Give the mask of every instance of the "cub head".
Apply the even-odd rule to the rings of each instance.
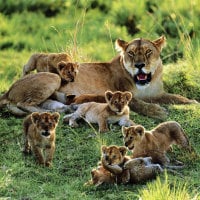
[[[80,66],[76,63],[62,61],[58,63],[57,69],[60,76],[62,80],[66,81],[67,82],[73,82],[78,72],[78,67]]]
[[[44,112],[42,113],[34,112],[31,114],[31,118],[33,123],[36,127],[41,136],[46,137],[50,137],[52,133],[53,135],[55,130],[55,129],[58,123],[60,117],[59,113],[56,112],[51,114],[51,113]]]
[[[111,183],[112,181],[111,173],[105,169],[101,166],[100,165],[97,169],[93,169],[91,172],[92,179],[88,182],[93,185],[98,186],[104,183]]]
[[[126,42],[126,41],[120,39],[116,40],[116,49],[120,52],[123,62],[125,68],[131,76],[136,84],[137,88],[141,89],[149,85],[149,84],[152,80],[154,78],[154,74],[156,70],[162,63],[161,59],[160,58],[160,54],[165,44],[165,40],[166,40],[164,36],[163,36],[153,41],[152,41],[145,39],[141,39],[143,38],[136,39],[130,42]]]
[[[141,157],[137,158],[135,158],[127,161],[124,165],[124,168],[127,169],[135,169],[135,170],[139,168],[140,168],[140,169],[145,167],[146,166],[145,159]]]
[[[126,147],[128,147],[129,150],[132,150],[137,143],[141,141],[143,134],[144,136],[145,131],[144,127],[140,125],[135,125],[137,126],[123,127],[122,126],[122,131],[124,143]]]
[[[126,147],[122,146],[119,147],[114,145],[112,146],[105,146],[104,144],[101,148],[102,154],[102,156],[108,164],[109,165],[119,165],[124,162],[124,159],[127,151]]]
[[[118,91],[114,92],[114,93],[110,91],[106,91],[105,93],[105,97],[106,101],[108,104],[111,110],[115,112],[120,115],[121,114],[125,111],[124,110],[130,101],[132,97],[132,94],[129,92],[128,91],[124,92]]]

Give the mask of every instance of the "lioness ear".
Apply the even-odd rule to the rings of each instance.
[[[107,148],[105,145],[102,145],[101,150],[104,154]]]
[[[56,112],[52,114],[53,119],[57,122],[55,123],[58,123],[60,116],[61,115],[57,112]]]
[[[125,41],[120,39],[117,39],[115,43],[115,47],[118,52],[120,52],[125,51],[128,45],[128,42]]]
[[[141,136],[143,135],[145,130],[143,126],[139,125],[135,127],[135,132]]]
[[[164,47],[166,43],[166,39],[165,36],[161,36],[161,37],[153,41],[153,42],[157,47],[160,51],[161,51],[163,47]]]
[[[121,151],[122,156],[125,156],[127,151],[127,148],[123,146],[122,146],[120,147],[119,148],[120,153]]]
[[[106,91],[105,93],[105,97],[106,101],[110,101],[113,95],[114,94],[110,91]]]
[[[128,102],[132,99],[132,93],[130,92],[125,92],[125,95]]]
[[[40,114],[37,112],[33,112],[31,115],[31,119],[34,124],[38,123],[37,122],[40,118]]]
[[[57,66],[59,70],[61,70],[68,64],[64,61],[62,61],[58,63]]]

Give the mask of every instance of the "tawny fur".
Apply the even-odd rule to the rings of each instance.
[[[59,113],[40,113],[34,112],[25,118],[23,122],[24,136],[25,140],[24,153],[29,154],[27,153],[33,152],[34,155],[38,164],[47,166],[51,166],[54,153],[55,149],[55,145],[56,129],[59,119],[60,116]]]
[[[143,126],[139,125],[128,127],[122,127],[122,131],[124,138],[124,142],[125,146],[132,150],[132,158],[143,157],[148,157],[148,156],[152,157],[153,164],[154,163],[158,163],[165,166],[169,164],[169,160],[166,155],[166,151],[170,149],[171,144],[176,144],[187,150],[191,151],[191,147],[190,147],[188,139],[186,135],[181,127],[177,122],[173,121],[169,121],[160,124],[156,127],[150,131],[146,131]]]
[[[46,72],[43,72],[35,74],[30,74],[25,76],[13,83],[9,89],[4,95],[0,97],[0,108],[6,106],[7,106],[10,111],[14,114],[18,116],[23,116],[29,113],[34,112],[43,112],[48,110],[64,112],[70,110],[70,107],[64,104],[67,102],[67,96],[64,94],[58,91],[61,85],[61,78],[57,74]],[[59,102],[54,101],[48,99],[53,99],[59,101]]]
[[[98,123],[100,132],[105,132],[109,130],[108,127],[108,123],[119,123],[119,125],[124,126],[129,126],[134,124],[129,118],[129,109],[128,104],[131,100],[132,96],[130,92],[122,92],[118,91],[113,93],[110,91],[106,91],[105,94],[105,98],[107,103],[98,103],[94,102],[84,103],[80,105],[79,106],[77,110],[72,114],[71,114],[64,116],[64,122],[69,122],[69,125],[73,127],[77,127],[78,125],[76,121],[77,120],[81,118],[85,118],[86,121],[90,123]]]
[[[87,94],[84,94],[76,97],[75,95],[74,97],[71,101],[70,103],[79,104],[85,103],[88,102],[93,102],[102,103],[106,103],[105,95],[88,94]]]
[[[36,54],[32,54],[27,63],[27,64],[24,65],[23,71],[23,75],[27,75],[28,74],[32,71],[35,70],[38,72],[47,72],[58,73],[57,71],[58,63],[62,61],[69,62],[73,61],[72,60],[70,56],[66,53],[34,53]]]
[[[163,172],[163,170],[159,164],[152,164],[151,160],[152,160],[150,157],[140,158],[131,159],[130,157],[126,156],[127,149],[123,146],[119,147],[114,145],[110,146],[102,146],[102,152],[101,165],[113,175],[116,183],[140,183],[156,177],[157,174]],[[102,173],[103,174],[99,174],[104,177],[104,180],[106,175]],[[111,178],[110,177],[108,173],[108,178]]]
[[[165,119],[166,115],[165,109],[154,103],[160,103],[158,104],[167,103],[165,104],[173,103],[177,104],[184,103],[195,103],[196,101],[188,99],[179,95],[166,93],[163,88],[162,73],[163,68],[161,59],[160,58],[161,51],[165,44],[165,37],[164,36],[152,41],[145,39],[136,39],[130,42],[119,40],[116,41],[116,47],[120,54],[111,61],[102,63],[79,63],[79,72],[76,78],[76,81],[63,86],[60,90],[65,93],[76,95],[77,97],[81,95],[88,94],[104,95],[104,92],[108,90],[115,91],[129,91],[134,95],[130,103],[130,108],[135,111],[142,114],[161,119]]]
[[[87,182],[84,184],[87,186],[91,185],[98,186],[102,184],[112,184],[116,183],[116,176],[111,173],[111,172],[107,170],[102,166],[98,166],[98,167],[93,169],[91,172],[91,179]]]

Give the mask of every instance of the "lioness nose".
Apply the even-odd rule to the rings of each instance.
[[[140,69],[145,66],[145,63],[135,63],[135,67]]]

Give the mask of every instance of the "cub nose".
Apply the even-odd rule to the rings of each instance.
[[[139,69],[143,68],[145,65],[145,63],[135,63],[135,65],[134,66]]]
[[[110,157],[106,155],[105,158],[105,159],[107,162],[109,158]]]

